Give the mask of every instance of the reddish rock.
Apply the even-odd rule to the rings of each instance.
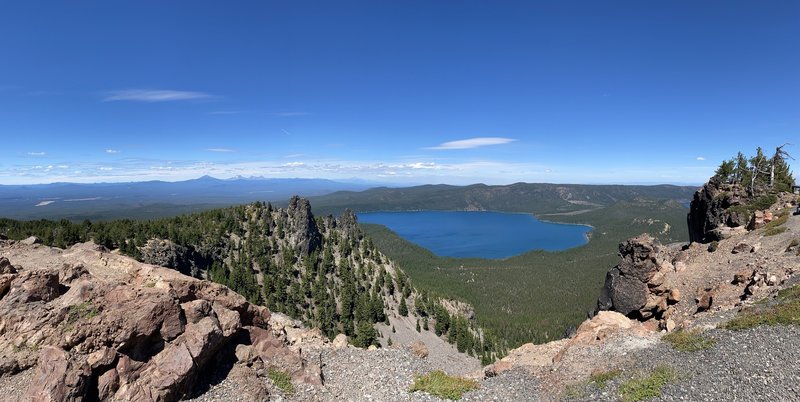
[[[58,297],[60,288],[58,273],[47,271],[26,271],[19,274],[12,285],[12,287],[7,296],[11,302],[28,303],[40,301],[47,302],[51,301]]]
[[[88,367],[84,364],[70,362],[69,354],[62,349],[51,346],[46,346],[41,349],[38,367],[30,386],[22,399],[32,401],[61,401],[82,399],[85,394],[89,378]]]
[[[752,269],[746,269],[741,271],[734,275],[734,278],[732,282],[734,285],[745,284],[749,283],[754,273]]]
[[[97,383],[98,389],[98,398],[101,400],[109,400],[115,394],[118,389],[119,385],[119,378],[118,374],[116,370],[112,368],[98,377]]]
[[[0,355],[0,374],[17,372],[35,366],[35,377],[22,400],[38,401],[86,400],[95,396],[102,400],[169,401],[180,399],[193,390],[200,374],[215,370],[223,348],[235,349],[247,369],[253,372],[245,383],[253,385],[256,368],[274,367],[291,374],[294,382],[322,385],[320,359],[301,356],[302,335],[294,351],[283,336],[275,336],[269,328],[270,313],[268,309],[250,304],[246,299],[224,286],[188,277],[172,270],[139,263],[90,244],[76,245],[66,251],[14,244],[14,248],[26,247],[25,253],[38,253],[48,261],[64,256],[64,264],[59,271],[37,268],[34,264],[20,273],[0,274],[0,350],[20,350],[8,355]],[[10,263],[0,260],[4,270],[11,272]]]
[[[700,294],[696,300],[697,304],[697,312],[701,312],[709,310],[713,304],[713,300],[715,292],[711,289],[707,289]]]

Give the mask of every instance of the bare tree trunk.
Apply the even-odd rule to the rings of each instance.
[[[770,174],[769,187],[772,188],[774,184],[775,172],[775,164],[774,162],[770,164]]]

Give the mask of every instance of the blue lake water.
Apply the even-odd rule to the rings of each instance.
[[[587,242],[587,233],[591,230],[590,226],[552,223],[540,221],[530,214],[491,212],[437,211],[422,211],[418,212],[380,212],[358,213],[359,222],[384,225],[405,239],[430,250],[439,256],[458,257],[478,257],[492,259],[500,259],[518,255],[531,250],[558,251],[582,245]]]

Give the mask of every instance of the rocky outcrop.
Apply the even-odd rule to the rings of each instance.
[[[690,241],[704,243],[722,239],[719,228],[733,228],[747,225],[750,217],[729,209],[730,207],[741,204],[745,198],[744,189],[739,185],[725,184],[713,178],[699,190],[693,196],[688,217],[688,222]]]
[[[77,245],[67,251],[0,240],[0,251],[10,248],[25,256],[20,271],[0,275],[0,297],[0,376],[31,368],[35,369],[34,380],[22,399],[39,401],[92,400],[172,401],[192,394],[206,378],[241,357],[243,367],[261,367],[260,375],[266,376],[265,368],[275,368],[289,373],[296,382],[321,384],[319,362],[304,360],[298,348],[291,348],[283,330],[276,333],[269,325],[271,314],[266,308],[254,305],[224,286],[188,277],[172,270],[139,263],[129,258],[98,250],[91,244]],[[5,267],[11,266],[5,258],[0,264]]]
[[[311,206],[307,199],[296,196],[291,198],[286,212],[289,225],[291,229],[292,245],[300,251],[304,255],[308,255],[319,248],[322,243],[322,238],[311,211]]]
[[[336,220],[336,225],[342,232],[346,237],[351,238],[357,238],[360,234],[360,230],[358,226],[356,214],[350,209],[348,208],[343,211],[343,212]]]
[[[660,319],[664,314],[669,306],[677,302],[680,298],[680,292],[676,289],[671,289],[664,285],[664,274],[670,270],[674,270],[674,266],[669,260],[668,256],[661,254],[659,244],[648,234],[644,234],[620,244],[619,249],[622,261],[607,273],[605,283],[598,301],[598,311],[613,310],[632,318],[647,319],[654,317]]]
[[[145,263],[175,269],[186,275],[194,277],[199,277],[201,273],[201,269],[207,265],[201,256],[192,249],[176,244],[169,240],[155,239],[151,239],[140,249],[142,260]]]

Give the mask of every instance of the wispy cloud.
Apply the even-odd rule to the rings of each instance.
[[[27,154],[30,156],[44,156],[47,154],[44,152],[28,152]]]
[[[152,89],[128,89],[124,90],[111,91],[103,100],[107,102],[120,101],[151,102],[163,102],[172,101],[195,100],[211,99],[216,97],[210,94],[202,92],[170,90]]]
[[[282,117],[291,117],[306,116],[311,114],[307,112],[289,111],[291,112],[280,112],[272,113],[273,116]]]
[[[206,150],[211,152],[224,153],[231,153],[236,152],[236,150],[228,148],[207,148]]]
[[[701,156],[699,156],[695,159],[699,161],[704,161],[706,160],[705,157]]]
[[[223,110],[219,111],[213,111],[208,114],[215,115],[228,115],[245,113],[245,111],[237,110]]]
[[[106,148],[105,153],[110,154],[117,154],[121,152],[119,150],[111,149],[107,149]]]
[[[470,149],[493,145],[501,145],[516,141],[515,139],[500,137],[475,137],[477,138],[472,138],[447,142],[441,144],[437,146],[425,148],[432,150],[447,150]]]

